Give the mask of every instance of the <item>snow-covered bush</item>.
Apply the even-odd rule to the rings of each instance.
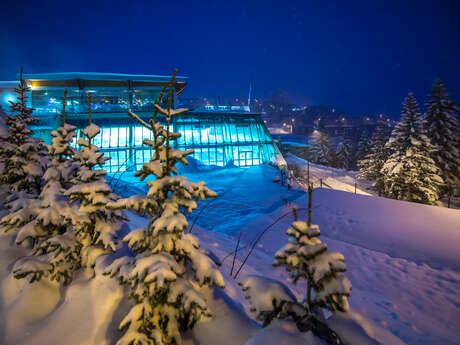
[[[287,231],[290,241],[281,249],[275,253],[275,261],[274,266],[284,266],[293,278],[294,284],[300,279],[307,279],[307,288],[306,297],[304,303],[305,308],[311,313],[315,307],[319,307],[327,309],[333,312],[337,310],[343,312],[347,311],[349,307],[347,298],[350,294],[351,288],[351,284],[344,274],[346,267],[343,255],[339,253],[329,253],[327,250],[327,245],[318,238],[320,231],[318,225],[312,225],[308,226],[306,222],[300,221],[295,221]]]
[[[294,305],[297,301],[295,295],[291,292],[289,288],[280,282],[269,278],[257,276],[247,276],[239,282],[239,284],[246,295],[246,299],[248,299],[251,306],[250,311],[256,313],[256,318],[264,323],[262,325],[267,326],[275,318],[279,317],[283,310],[286,310],[288,305]],[[305,313],[305,309],[301,307],[298,311],[299,316],[303,316]]]
[[[277,324],[277,321],[282,320],[287,323],[294,322],[298,331],[297,337],[305,337],[302,333],[311,332],[317,337],[323,339],[329,344],[337,345],[342,343],[338,335],[326,324],[326,320],[320,315],[309,312],[302,303],[299,303],[294,295],[288,287],[280,282],[269,278],[258,276],[248,276],[239,283],[245,293],[245,298],[248,299],[251,306],[251,311],[256,313],[258,319],[263,322],[263,326],[269,328],[273,325]]]
[[[135,304],[120,324],[120,329],[127,330],[117,344],[121,345],[136,344],[182,344],[181,332],[192,327],[201,317],[209,314],[206,302],[199,290],[203,285],[224,287],[223,278],[213,262],[200,248],[199,240],[191,234],[184,234],[188,224],[183,212],[192,212],[197,206],[196,200],[217,196],[214,192],[207,188],[204,182],[195,183],[182,176],[175,176],[177,161],[187,165],[186,156],[194,152],[177,150],[171,147],[171,141],[178,139],[181,134],[170,132],[169,125],[172,117],[186,112],[186,109],[172,110],[169,105],[167,109],[155,105],[157,111],[166,117],[166,128],[152,118],[149,125],[139,119],[138,120],[153,131],[153,140],[144,140],[144,144],[154,148],[154,156],[135,174],[142,180],[152,175],[157,179],[147,182],[149,189],[147,195],[139,195],[113,202],[108,205],[115,209],[132,209],[146,213],[151,217],[147,227],[132,231],[123,240],[136,253],[136,257],[123,257],[116,260],[106,269],[105,274],[118,278],[121,284],[125,285]]]

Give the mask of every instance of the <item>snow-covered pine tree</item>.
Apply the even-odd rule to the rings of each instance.
[[[0,174],[0,183],[7,186],[11,194],[23,191],[28,194],[36,196],[40,193],[43,183],[42,176],[48,161],[44,148],[44,144],[42,140],[38,138],[32,138],[33,131],[28,127],[38,123],[38,119],[30,116],[34,109],[27,107],[27,93],[30,89],[22,78],[22,70],[21,70],[19,86],[14,90],[17,94],[17,102],[11,102],[11,111],[14,115],[7,115],[6,123],[8,128],[7,137],[4,132],[0,137],[0,141],[2,148],[2,155],[6,158],[3,163],[3,168]],[[20,195],[12,197],[13,201]]]
[[[356,161],[362,160],[369,152],[371,148],[371,140],[367,131],[368,130],[363,130],[360,137],[357,147],[355,158]]]
[[[204,182],[195,183],[182,176],[177,176],[176,162],[187,164],[186,156],[192,154],[193,150],[183,151],[171,148],[171,142],[179,138],[181,134],[170,132],[170,121],[173,116],[185,113],[187,109],[171,109],[172,90],[175,72],[169,86],[168,108],[164,109],[156,103],[155,110],[166,117],[166,128],[156,121],[156,112],[148,125],[134,114],[130,114],[145,126],[153,131],[154,140],[143,140],[144,144],[154,148],[154,156],[135,174],[142,180],[153,175],[155,180],[147,182],[149,189],[147,195],[138,195],[112,203],[111,206],[117,209],[132,209],[145,212],[151,217],[148,227],[132,231],[123,240],[136,254],[135,258],[123,257],[116,260],[107,268],[105,273],[118,278],[121,284],[126,286],[135,304],[120,324],[120,329],[127,330],[116,345],[143,344],[161,345],[182,343],[181,332],[192,327],[203,316],[209,313],[205,300],[197,287],[205,285],[224,287],[224,280],[212,261],[200,248],[199,240],[191,234],[184,234],[188,224],[183,212],[192,212],[197,206],[196,200],[217,196],[214,192],[207,188]]]
[[[331,166],[334,160],[333,153],[334,153],[329,139],[327,135],[322,131],[316,131],[313,136],[312,143],[310,149],[311,159],[314,163],[327,166]]]
[[[82,247],[75,235],[71,220],[85,218],[85,214],[80,213],[76,204],[71,205],[69,199],[64,194],[66,189],[70,187],[72,179],[76,176],[79,167],[78,163],[72,160],[75,152],[71,145],[72,140],[76,135],[76,127],[64,123],[61,127],[51,132],[52,144],[47,146],[51,160],[44,175],[45,185],[36,205],[36,209],[33,209],[34,217],[28,224],[19,229],[16,240],[18,244],[27,239],[31,239],[33,243],[33,251],[31,255],[22,258],[15,263],[13,273],[16,278],[30,277],[30,282],[39,281],[42,277],[53,280],[67,284],[73,279],[73,273],[81,266],[80,252]]]
[[[358,161],[359,172],[357,177],[376,182],[375,183],[375,187],[378,195],[384,195],[384,176],[381,171],[382,168],[389,156],[389,149],[385,146],[389,138],[389,126],[383,121],[379,121],[373,134],[370,140],[370,146],[368,154],[366,154],[364,158]]]
[[[460,186],[460,132],[458,116],[459,109],[451,99],[446,89],[442,80],[438,79],[434,84],[426,104],[426,133],[431,143],[434,147],[431,156],[440,170],[441,177],[443,178],[445,184],[442,188],[442,193],[448,196],[452,195],[455,188]]]
[[[72,185],[65,193],[72,203],[76,202],[79,206],[79,212],[87,216],[72,218],[72,223],[75,230],[76,236],[81,246],[81,263],[83,267],[94,267],[95,259],[99,256],[110,251],[115,251],[118,242],[116,233],[121,227],[125,218],[121,211],[106,208],[109,203],[117,200],[118,198],[112,191],[104,177],[107,174],[105,170],[96,168],[97,166],[102,167],[109,158],[104,156],[97,146],[91,143],[92,139],[100,133],[100,128],[96,124],[91,123],[81,132],[84,136],[80,137],[76,143],[81,147],[74,153],[74,160],[80,164],[80,168],[72,181]]]
[[[351,151],[352,150],[351,143],[345,138],[337,145],[336,154],[336,167],[342,169],[346,169],[346,170],[350,169],[351,165],[352,154]]]
[[[417,102],[411,92],[405,100],[401,120],[395,127],[387,144],[392,153],[387,160],[381,170],[384,176],[385,195],[392,198],[428,204],[437,204],[439,188],[443,185],[443,181],[439,174],[439,170],[430,155],[434,148],[425,134],[424,125],[424,119],[419,112]]]
[[[308,225],[307,222],[299,221],[295,221],[290,228],[286,232],[289,237],[289,243],[275,253],[275,261],[274,266],[284,266],[293,279],[295,284],[299,279],[307,279],[307,290],[304,305],[308,312],[312,313],[315,307],[320,307],[329,310],[333,312],[337,310],[343,312],[347,311],[349,307],[347,298],[350,294],[351,288],[351,284],[344,274],[346,267],[343,255],[339,253],[329,253],[327,250],[327,245],[319,240],[320,231],[318,225]]]

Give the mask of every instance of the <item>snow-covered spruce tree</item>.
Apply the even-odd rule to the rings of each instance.
[[[95,259],[99,256],[110,251],[115,251],[118,242],[116,233],[121,227],[125,218],[120,211],[106,208],[109,203],[117,200],[118,198],[112,191],[104,177],[107,174],[105,170],[96,168],[97,166],[102,167],[109,158],[104,156],[103,152],[99,152],[99,148],[91,142],[94,137],[100,133],[100,129],[95,123],[90,123],[81,133],[85,136],[79,138],[77,142],[80,146],[79,150],[75,152],[74,159],[80,166],[75,178],[71,181],[72,185],[64,194],[70,199],[71,203],[77,203],[79,206],[79,213],[86,216],[78,216],[71,219],[77,240],[81,246],[81,265],[84,267],[90,267],[94,266]]]
[[[383,166],[381,170],[384,176],[385,195],[392,198],[428,204],[437,204],[439,188],[443,185],[443,181],[439,174],[439,170],[430,155],[434,148],[425,134],[424,125],[424,120],[419,112],[417,102],[411,92],[405,100],[401,120],[395,127],[387,144],[392,153]]]
[[[383,121],[379,121],[373,134],[370,140],[370,148],[368,154],[366,154],[364,158],[358,161],[359,172],[358,173],[358,177],[372,181],[374,181],[376,190],[379,196],[384,194],[384,176],[381,170],[389,155],[389,149],[385,146],[389,138],[389,126]]]
[[[446,195],[452,195],[455,188],[460,186],[460,132],[458,116],[459,111],[456,105],[451,100],[442,80],[438,79],[435,83],[429,96],[426,105],[427,110],[425,118],[426,133],[431,143],[434,147],[431,156],[440,170],[440,174],[443,179],[445,184],[442,188],[442,193]]]
[[[347,170],[350,169],[352,157],[352,153],[351,152],[352,148],[350,142],[346,139],[342,140],[337,146],[336,153],[336,162],[335,166],[338,168]]]
[[[15,91],[17,94],[17,102],[11,102],[11,111],[14,115],[7,115],[6,122],[9,131],[0,136],[0,143],[2,147],[2,156],[7,158],[3,162],[3,166],[0,172],[0,183],[7,186],[11,195],[17,192],[24,192],[31,195],[38,195],[41,191],[43,183],[43,172],[48,160],[44,149],[44,145],[42,140],[38,138],[32,138],[33,131],[28,127],[38,123],[38,119],[31,117],[33,109],[26,106],[27,96],[26,92],[30,90],[22,78],[22,70],[21,72],[20,82]],[[13,196],[11,201],[21,196],[21,194]]]
[[[310,149],[311,159],[314,163],[322,165],[331,166],[334,160],[333,150],[330,141],[328,137],[324,132],[320,131],[316,131],[313,136],[313,140]]]
[[[312,312],[315,307],[319,307],[334,311],[338,310],[344,312],[349,309],[347,298],[350,294],[351,288],[351,283],[342,273],[346,271],[346,267],[343,255],[339,253],[329,253],[327,250],[327,245],[318,238],[320,231],[318,225],[312,225],[308,226],[307,222],[299,221],[295,221],[290,228],[286,232],[290,239],[289,243],[275,253],[275,261],[274,266],[284,266],[293,278],[294,284],[300,279],[307,280],[307,290],[304,305],[308,311]]]
[[[117,209],[132,209],[145,212],[151,217],[148,227],[132,231],[123,239],[136,254],[135,258],[123,257],[116,260],[104,272],[118,278],[121,284],[125,285],[135,304],[120,324],[120,329],[127,330],[116,345],[143,344],[161,345],[182,343],[181,332],[192,327],[203,316],[209,314],[205,300],[199,291],[198,286],[209,285],[224,286],[223,278],[211,260],[200,248],[199,240],[191,234],[184,234],[188,224],[183,212],[191,212],[198,207],[195,200],[217,196],[214,192],[207,188],[204,182],[195,183],[182,176],[172,176],[177,174],[176,166],[177,162],[187,164],[186,156],[194,152],[171,149],[171,142],[180,137],[180,133],[171,133],[169,125],[172,117],[186,112],[186,109],[171,110],[171,95],[173,84],[170,83],[169,104],[167,110],[155,104],[155,109],[166,117],[166,128],[156,121],[156,112],[149,125],[137,118],[145,126],[153,130],[154,140],[143,140],[144,144],[154,148],[154,156],[135,174],[142,180],[153,175],[156,179],[148,182],[149,190],[147,195],[138,195],[112,203],[110,206]]]
[[[367,131],[363,130],[360,137],[357,147],[355,158],[356,161],[362,160],[369,152],[371,148],[371,140]]]
[[[67,284],[73,279],[73,274],[81,265],[80,255],[81,245],[77,240],[70,220],[84,218],[86,214],[79,214],[78,205],[71,205],[69,199],[64,194],[66,189],[70,187],[71,182],[79,168],[79,164],[72,160],[75,151],[70,144],[75,135],[76,127],[64,123],[61,127],[51,132],[52,144],[47,146],[51,160],[44,175],[45,185],[41,194],[35,205],[32,209],[33,217],[31,221],[19,229],[15,242],[19,244],[27,239],[33,240],[33,252],[28,256],[22,258],[16,262],[13,268],[13,273],[16,278],[30,277],[30,282],[39,281],[42,277]]]

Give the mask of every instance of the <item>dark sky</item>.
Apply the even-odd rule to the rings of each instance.
[[[460,1],[295,1],[285,0],[256,2],[240,0],[221,2],[183,1],[144,1],[136,0],[114,1],[28,1],[16,0],[3,4],[0,16],[0,80],[14,80],[20,64],[30,73],[75,71],[156,74],[170,74],[176,66],[180,75],[189,76],[189,83],[183,97],[201,96],[230,98],[247,96],[249,79],[253,77],[255,97],[268,97],[277,89],[287,90],[293,102],[306,105],[326,104],[338,107],[354,114],[370,114],[383,113],[399,118],[402,99],[411,90],[422,104],[435,77],[442,77],[454,99],[460,102]]]

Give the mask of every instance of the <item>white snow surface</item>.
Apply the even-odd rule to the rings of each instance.
[[[460,211],[326,189],[315,189],[313,193],[313,222],[321,227],[321,240],[327,244],[330,251],[339,252],[344,255],[347,268],[345,274],[354,286],[349,299],[352,312],[344,315],[335,314],[328,321],[341,338],[353,344],[372,344],[399,345],[404,343],[425,345],[432,344],[454,345],[460,343],[460,331],[457,324],[460,319],[460,254],[458,254]],[[218,193],[218,199],[198,203],[199,207],[189,219],[189,229],[200,214],[192,229],[204,249],[210,251],[223,262],[221,268],[226,284],[225,290],[202,290],[213,315],[211,319],[200,321],[193,330],[184,334],[184,345],[325,344],[309,333],[299,334],[291,321],[278,321],[263,329],[254,321],[256,315],[249,312],[250,306],[237,282],[248,275],[260,275],[281,281],[291,289],[299,300],[303,298],[305,287],[302,283],[294,285],[284,269],[271,267],[275,254],[287,241],[286,231],[293,221],[292,207],[297,205],[300,220],[305,220],[306,196],[302,191],[290,190],[272,181],[278,172],[272,167],[264,165],[247,169],[232,168],[189,173],[190,180],[204,180],[210,188]],[[12,236],[1,235],[0,240],[0,319],[7,321],[0,323],[0,345],[19,344],[114,344],[122,334],[116,328],[132,303],[122,298],[122,289],[115,280],[101,275],[102,270],[118,256],[127,254],[125,250],[112,256],[101,256],[96,261],[96,274],[93,278],[82,272],[70,286],[59,288],[55,285],[43,283],[29,287],[9,274],[16,260],[28,250],[15,245]],[[233,274],[238,270],[247,253],[248,248],[266,227],[282,216],[260,239],[236,280],[229,276],[238,233],[243,232]],[[147,219],[129,213],[129,231],[147,226]],[[129,187],[139,190],[141,184]]]

